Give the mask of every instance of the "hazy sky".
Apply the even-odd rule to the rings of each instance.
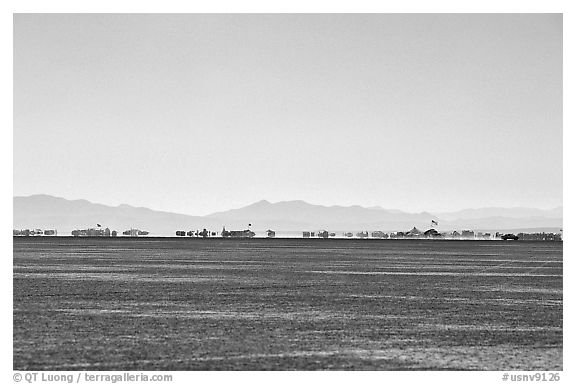
[[[490,15],[346,14],[322,15],[288,14],[172,15],[18,14],[14,19],[14,195],[47,194],[114,205],[125,204],[199,215],[242,206],[259,200],[301,200],[324,205],[376,205],[413,212],[425,210],[435,212],[490,206],[526,206],[548,208],[562,205],[562,16],[557,14]]]

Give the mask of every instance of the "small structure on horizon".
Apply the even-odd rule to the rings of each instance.
[[[80,229],[76,229],[70,232],[73,237],[111,237],[111,230],[108,228],[102,228],[102,224],[97,224],[97,228]]]
[[[371,233],[371,237],[376,238],[383,239],[388,237],[387,234],[382,231],[374,231]]]
[[[149,232],[148,231],[144,231],[137,229],[132,228],[128,230],[125,230],[122,234],[125,236],[136,237],[141,236],[145,236],[149,234]]]
[[[13,236],[57,236],[57,230],[53,229],[48,229],[44,230],[40,229],[36,229],[32,230],[28,229],[24,229],[16,230],[18,229],[13,229]]]
[[[443,237],[443,235],[433,228],[430,229],[424,232],[424,236],[428,238],[439,238]]]
[[[404,237],[409,237],[416,238],[424,236],[424,233],[415,227],[414,226],[411,230],[404,233]]]
[[[221,236],[225,238],[251,238],[255,236],[255,233],[249,229],[243,230],[237,230],[227,231],[224,226],[223,229],[221,233]]]

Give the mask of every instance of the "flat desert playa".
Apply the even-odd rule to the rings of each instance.
[[[562,370],[562,272],[562,243],[551,242],[276,239],[80,238],[14,238],[14,306],[13,369],[18,370]]]

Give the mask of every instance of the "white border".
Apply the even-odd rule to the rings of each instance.
[[[564,370],[561,374],[561,382],[574,382],[574,370],[570,363],[574,356],[573,344],[574,336],[574,285],[571,278],[574,272],[573,215],[574,178],[572,145],[574,141],[574,69],[576,65],[573,54],[576,46],[574,41],[575,21],[573,1],[550,0],[546,1],[508,1],[502,0],[466,1],[445,0],[432,2],[423,0],[385,2],[372,0],[328,1],[294,0],[290,1],[238,0],[220,0],[201,3],[197,2],[169,0],[155,1],[146,0],[136,1],[102,0],[98,1],[47,0],[2,1],[1,25],[3,58],[0,62],[2,67],[2,123],[1,158],[2,180],[11,180],[2,184],[2,255],[2,291],[4,314],[1,318],[2,332],[1,376],[9,383],[12,379],[12,241],[10,234],[12,223],[12,180],[13,160],[12,145],[13,140],[12,69],[12,13],[56,13],[60,12],[113,13],[247,13],[288,12],[292,13],[321,12],[347,13],[378,12],[388,13],[415,12],[419,13],[462,12],[564,13],[564,126],[573,129],[564,129],[563,137],[564,149],[564,255]],[[502,382],[500,372],[277,372],[273,373],[261,372],[172,372],[176,382],[227,380],[255,383],[267,383],[273,380],[279,383],[291,383],[295,380],[310,382],[324,380],[348,382],[354,380],[381,382],[392,379],[404,381],[459,383],[465,380],[469,383]]]

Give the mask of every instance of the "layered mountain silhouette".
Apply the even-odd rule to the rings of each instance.
[[[273,203],[264,200],[242,208],[215,213],[205,217],[235,224],[241,224],[249,221],[284,230],[300,230],[304,229],[315,230],[322,228],[333,230],[362,230],[362,228],[381,228],[385,230],[393,230],[390,228],[403,228],[409,226],[420,226],[429,225],[431,221],[437,219],[434,215],[425,212],[417,214],[385,209],[376,207],[368,208],[357,206],[344,207],[340,206],[326,206],[314,205],[301,201],[292,201]]]
[[[472,209],[446,213],[411,213],[379,207],[344,206],[323,206],[310,204],[303,201],[292,201],[273,203],[263,200],[245,207],[211,214],[204,216],[194,216],[122,205],[116,207],[93,203],[86,200],[70,200],[47,195],[35,195],[26,197],[13,197],[13,225],[15,229],[31,228],[57,229],[59,234],[68,235],[72,230],[93,227],[98,224],[121,232],[130,228],[137,228],[149,231],[151,235],[173,235],[176,230],[194,230],[206,228],[219,233],[224,225],[228,229],[246,229],[249,223],[256,232],[271,229],[278,231],[326,230],[339,231],[381,230],[385,231],[408,230],[414,227],[428,229],[432,220],[439,222],[438,230],[452,230],[467,229],[480,230],[533,229],[560,229],[562,225],[562,208],[543,210],[531,208],[494,208]]]
[[[120,205],[116,207],[93,203],[86,200],[68,200],[47,195],[35,195],[27,197],[13,197],[13,225],[15,229],[31,228],[48,228],[58,230],[58,234],[68,234],[75,229],[82,229],[94,227],[98,224],[120,232],[132,228],[147,230],[156,235],[166,235],[171,234],[180,229],[196,229],[203,224],[209,225],[200,217],[157,211],[146,208],[139,208],[126,205]]]

